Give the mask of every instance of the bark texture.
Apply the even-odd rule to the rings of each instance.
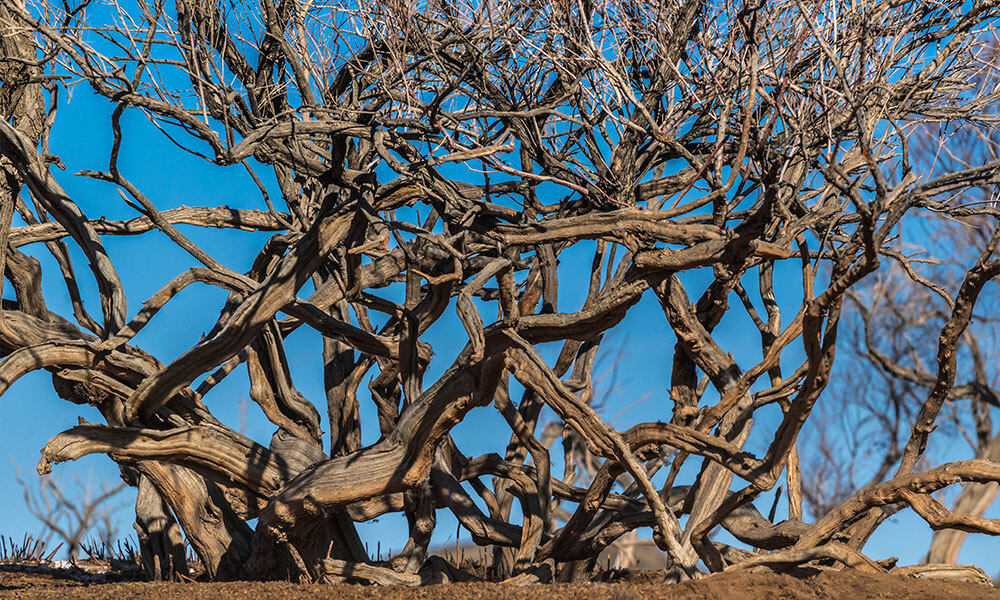
[[[97,408],[104,420],[52,433],[37,470],[97,453],[139,474],[136,519],[144,567],[151,580],[187,575],[181,531],[213,579],[259,578],[414,585],[463,575],[428,550],[442,510],[451,513],[476,544],[493,547],[489,577],[515,584],[586,579],[602,549],[644,527],[684,580],[708,571],[838,566],[879,574],[892,566],[862,554],[866,540],[892,510],[905,505],[940,532],[930,551],[933,561],[953,561],[966,533],[1000,534],[997,521],[983,517],[1000,480],[991,415],[1000,405],[991,343],[978,343],[983,323],[996,325],[999,230],[995,191],[1000,182],[1000,146],[982,133],[977,156],[960,153],[958,131],[991,131],[1000,98],[994,40],[1000,2],[931,2],[562,2],[404,3],[367,0],[323,6],[304,0],[139,2],[110,12],[49,2],[39,11],[15,1],[0,5],[0,285],[8,285],[0,311],[0,395],[26,374],[46,369],[61,399]],[[59,102],[75,83],[111,106],[109,155],[74,160],[52,128],[61,120]],[[125,254],[153,235],[176,247],[179,258],[142,257],[160,287],[141,304],[127,305]],[[402,512],[409,540],[390,560],[374,565],[355,524]],[[857,445],[832,440],[831,411],[838,425],[868,413],[886,458],[854,470]],[[145,141],[122,123],[146,117],[177,150],[204,162],[211,178],[175,169],[171,157],[135,151]],[[183,194],[220,173],[242,177],[260,194],[234,208]],[[468,425],[469,413],[496,411],[500,446],[474,457]],[[95,216],[93,199],[72,196],[62,156],[97,189],[124,201]],[[932,442],[948,435],[969,438],[975,457],[938,465]],[[210,286],[200,300],[215,322],[199,333],[172,308]],[[170,319],[183,349],[162,362],[147,326]],[[646,398],[616,379],[621,368],[653,390],[641,422],[630,421]],[[140,162],[168,172],[172,198],[134,167]],[[957,483],[968,484],[951,510],[931,494]],[[857,359],[885,376],[878,387],[852,372]],[[239,425],[219,419],[235,402],[246,402]],[[711,541],[719,527],[734,535],[743,549]],[[936,235],[945,222],[964,230],[961,242]],[[323,368],[302,382],[307,351]],[[622,330],[643,332],[641,346],[620,343]],[[70,300],[63,315],[45,303],[57,294]],[[246,393],[227,398],[218,384],[228,379]],[[911,290],[921,290],[920,311],[906,311]]]

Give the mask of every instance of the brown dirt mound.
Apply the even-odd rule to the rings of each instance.
[[[714,575],[702,580],[677,584],[637,583],[628,582],[610,583],[536,585],[521,587],[487,583],[451,584],[414,588],[347,585],[303,585],[278,582],[198,583],[127,583],[83,584],[36,574],[0,572],[0,598],[12,600],[44,599],[97,600],[154,599],[158,600],[233,599],[288,600],[330,598],[341,600],[470,600],[475,599],[524,600],[734,600],[738,599],[757,600],[787,599],[796,600],[887,598],[937,600],[1000,599],[1000,590],[988,585],[917,579],[905,579],[895,575],[873,575],[848,572],[824,572],[801,580],[787,575],[736,573]]]

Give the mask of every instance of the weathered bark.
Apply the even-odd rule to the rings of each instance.
[[[125,324],[125,296],[120,279],[102,243],[80,209],[52,177],[45,160],[34,148],[34,144],[25,136],[4,121],[0,121],[0,149],[13,163],[34,197],[44,204],[46,209],[64,226],[89,259],[91,267],[101,293],[101,302],[105,318],[104,331],[105,336],[117,331]]]
[[[36,15],[18,1],[0,6],[0,271],[17,297],[0,305],[0,395],[29,372],[46,369],[60,398],[99,409],[107,425],[84,423],[52,437],[37,468],[98,453],[142,474],[136,511],[145,567],[152,579],[179,575],[178,525],[213,577],[417,583],[461,577],[444,559],[426,559],[439,508],[451,511],[478,543],[494,547],[493,574],[513,585],[583,577],[600,551],[625,534],[645,526],[673,561],[678,579],[733,567],[784,570],[813,560],[882,572],[889,566],[859,553],[894,504],[911,508],[934,529],[1000,534],[1000,523],[982,516],[1000,478],[991,460],[952,463],[913,473],[948,402],[972,401],[976,452],[985,452],[999,396],[990,386],[992,344],[976,344],[974,317],[993,318],[986,286],[1000,274],[995,198],[980,195],[1000,184],[1000,140],[983,131],[973,152],[952,151],[958,133],[995,121],[1000,88],[987,44],[1000,18],[1000,3],[954,0],[896,5],[751,3],[736,11],[722,3],[625,0],[571,8],[545,0],[462,7],[377,2],[362,14],[348,7],[265,1],[257,7],[180,0],[158,11],[69,12],[53,3]],[[856,304],[864,322],[864,356],[891,379],[928,393],[911,431],[902,401],[877,418],[893,435],[872,483],[840,490],[812,524],[801,522],[816,447],[803,433],[834,386],[847,298]],[[220,169],[241,169],[260,191],[261,208],[161,207],[125,174],[134,161],[171,159],[138,154],[125,114],[142,112],[174,143]],[[93,217],[67,193],[47,136],[57,119],[60,93],[73,84],[112,103],[107,170],[72,170],[107,187],[140,216]],[[622,325],[663,336],[670,384],[655,421],[616,429],[617,368],[603,380],[601,363]],[[136,345],[197,283],[224,290],[212,328],[165,365]],[[148,269],[165,280],[130,319],[115,259],[131,236],[156,232],[200,265]],[[875,340],[884,330],[863,286],[904,276],[943,303],[889,333],[908,340],[902,352],[884,353]],[[221,380],[236,385],[246,366],[250,398],[277,429],[266,448],[213,417]],[[353,523],[404,512],[410,540],[386,567],[371,565]],[[473,408],[490,407],[502,417],[505,453],[466,458],[458,425]],[[926,217],[960,224],[969,253],[937,262],[941,241],[913,236],[910,223]],[[321,345],[329,445],[300,366],[298,353]],[[47,309],[43,250],[53,255],[74,323]],[[753,504],[786,474],[790,519],[761,515]],[[931,166],[911,162],[920,127],[937,127],[941,138]],[[432,343],[447,336],[469,342],[442,374]],[[928,494],[961,480],[970,485],[952,511]],[[710,540],[720,526],[745,545],[773,553],[752,555]],[[363,448],[361,420],[371,400],[380,438]],[[953,557],[961,538],[939,536],[932,554]],[[251,255],[227,238],[257,239],[242,232],[267,232]],[[101,56],[86,34],[95,30],[119,56]],[[314,34],[314,24],[334,38],[360,41],[331,48]],[[761,433],[767,452],[757,457],[742,446]],[[845,449],[821,449],[831,468],[840,467]],[[651,322],[643,300],[659,301],[663,313]],[[96,287],[104,321],[87,313]],[[562,447],[562,474],[553,474],[551,450]],[[773,432],[760,414],[782,409]],[[910,253],[913,245],[928,246],[928,260]],[[79,273],[72,261],[82,253],[89,265]]]
[[[323,358],[324,364],[323,377],[327,403],[327,412],[330,429],[330,456],[345,455],[361,448],[359,407],[356,393],[363,371],[360,363],[363,359],[356,362],[353,348],[346,344],[325,337],[323,341]],[[346,302],[341,301],[331,308],[341,321],[349,322],[349,314],[347,314]]]
[[[0,62],[0,115],[5,123],[11,120],[14,132],[19,132],[33,143],[37,143],[44,129],[45,104],[40,83],[37,79],[40,73],[38,65],[32,64],[36,54],[32,35],[18,27],[17,21],[6,6],[0,9],[0,55],[11,60]],[[23,274],[26,260],[10,246],[13,214],[23,184],[13,157],[4,152],[0,159],[0,293],[3,289],[3,278],[9,276],[15,287],[21,309],[40,317],[38,304],[32,301],[41,297],[39,275],[29,278],[34,280],[34,293],[26,297]],[[22,264],[8,266],[11,259]],[[36,262],[34,272],[38,271]]]
[[[159,495],[172,509],[185,534],[188,541],[194,548],[206,569],[207,574],[211,579],[230,580],[245,578],[247,574],[245,564],[250,552],[251,529],[235,513],[219,487],[190,470],[178,466],[155,462],[143,461],[135,463],[135,467],[151,481]]]
[[[361,581],[378,585],[400,585],[415,586],[420,585],[422,579],[419,575],[407,573],[399,573],[390,569],[359,563],[355,563],[334,559],[325,559],[323,563],[323,575],[328,576],[336,576]]]
[[[254,572],[264,577],[318,576],[321,555],[310,544],[329,511],[380,495],[404,491],[418,486],[428,477],[437,446],[452,427],[471,409],[490,403],[502,366],[502,355],[506,338],[501,334],[495,333],[487,338],[486,352],[479,362],[470,363],[471,349],[466,348],[445,375],[409,407],[390,436],[380,443],[347,456],[329,459],[315,465],[294,479],[272,498],[260,515],[254,542],[254,551],[248,566]]]
[[[180,580],[180,575],[188,576],[185,544],[179,527],[170,509],[147,477],[140,475],[136,503],[136,520],[133,526],[137,534],[140,550],[141,565],[149,581],[163,581]]]
[[[425,482],[404,492],[404,507],[409,529],[409,538],[403,549],[391,559],[390,563],[393,569],[398,572],[414,574],[419,570],[427,556],[428,548],[433,530],[436,524],[435,508],[429,482]]]
[[[821,546],[800,550],[794,549],[777,551],[769,554],[752,556],[728,568],[729,571],[742,570],[762,566],[767,566],[778,570],[790,568],[816,560],[832,560],[859,571],[869,573],[882,573],[887,572],[885,568],[846,545],[838,542],[829,542]]]
[[[198,376],[219,365],[245,347],[276,313],[294,299],[295,294],[334,247],[342,243],[349,235],[356,218],[355,212],[347,208],[337,211],[327,208],[327,214],[320,218],[289,254],[284,257],[255,292],[248,296],[216,336],[202,342],[175,360],[156,375],[145,379],[126,404],[126,414],[130,423],[139,418],[146,419],[175,394],[188,385]]]
[[[369,560],[351,517],[346,509],[338,509],[331,512],[326,524],[327,556],[363,564]],[[288,481],[312,466],[328,459],[326,455],[314,445],[279,429],[272,437],[270,448],[288,467]]]
[[[916,565],[895,568],[890,572],[904,577],[936,579],[959,582],[974,583],[993,586],[992,580],[987,573],[980,568],[970,565],[961,565],[932,563],[928,562],[928,564]]]
[[[460,484],[453,474],[449,472],[444,462],[439,460],[435,464],[431,474],[431,480],[434,491],[441,501],[455,516],[464,528],[470,532],[475,543],[483,546],[498,545],[517,547],[522,537],[521,528],[503,521],[495,520],[483,515],[472,499]]]
[[[308,441],[318,446],[322,444],[318,411],[294,388],[285,358],[280,337],[277,333],[277,325],[273,322],[264,328],[259,337],[246,348],[246,361],[250,382],[249,394],[252,400],[258,404],[271,422],[302,440]]]
[[[1000,490],[1000,484],[994,482],[985,484],[966,484],[951,510],[955,513],[981,517],[994,502]],[[969,532],[958,529],[944,529],[936,531],[926,558],[927,563],[957,564],[960,550]]]
[[[283,483],[292,477],[294,466],[286,463],[279,456],[232,431],[225,431],[212,427],[199,427],[193,426],[163,431],[122,427],[118,428],[87,424],[75,427],[54,437],[42,451],[42,455],[37,468],[40,475],[51,471],[51,465],[95,453],[107,453],[117,460],[133,461],[142,460],[156,460],[169,461],[203,472],[206,476],[225,482],[236,482],[265,497],[280,489]]]
[[[214,228],[229,228],[247,231],[280,231],[288,228],[284,223],[289,217],[284,214],[274,214],[257,210],[235,209],[224,207],[180,207],[166,210],[159,214],[171,224],[183,224]],[[10,245],[17,247],[34,243],[59,240],[69,235],[67,229],[58,222],[47,222],[12,228],[10,235]],[[98,220],[89,221],[89,226],[99,235],[137,235],[156,230],[155,226],[149,217],[143,216],[124,221]]]

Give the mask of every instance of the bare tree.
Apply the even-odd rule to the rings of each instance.
[[[0,393],[24,373],[47,368],[62,398],[99,408],[107,424],[82,424],[53,437],[37,468],[99,452],[142,474],[172,513],[212,576],[418,582],[433,530],[439,509],[451,511],[478,544],[499,546],[494,575],[520,581],[584,577],[602,549],[625,533],[648,526],[683,578],[697,576],[699,560],[709,569],[794,565],[817,560],[881,572],[887,568],[859,552],[888,506],[906,504],[935,527],[999,534],[995,521],[949,511],[930,495],[956,482],[1000,482],[1000,463],[985,458],[925,465],[927,441],[955,388],[959,350],[983,289],[1000,274],[996,205],[961,200],[965,191],[1000,184],[1000,161],[921,172],[912,165],[911,132],[934,122],[992,127],[996,87],[969,83],[997,78],[982,49],[1000,10],[992,1],[740,2],[669,1],[421,3],[290,0],[228,3],[136,1],[98,11],[88,3],[4,4],[4,115],[0,136],[7,177],[1,258],[16,295],[0,319]],[[907,219],[939,214],[985,231],[962,261],[933,336],[914,341],[929,358],[930,378],[895,458],[880,476],[803,522],[799,435],[831,383],[843,304],[893,267],[914,276]],[[675,339],[663,419],[617,431],[595,411],[593,368],[603,340],[644,296],[656,298]],[[161,211],[119,165],[125,111],[141,112],[179,147],[221,167],[244,170],[261,189],[261,210],[190,206]],[[89,218],[58,183],[47,141],[63,89],[78,81],[116,105],[108,124],[114,140],[106,168],[87,166],[77,174],[108,183],[138,215],[127,222]],[[195,283],[227,291],[215,328],[166,365],[130,342],[179,291]],[[131,313],[114,263],[113,238],[160,231],[197,261]],[[250,397],[277,429],[266,448],[216,419],[201,399],[245,363]],[[284,338],[303,326],[322,334],[328,438],[317,407],[292,382]],[[245,273],[230,269],[178,229],[177,224],[274,232]],[[450,431],[471,411],[493,405],[511,429],[510,442],[501,452],[468,458]],[[354,524],[388,512],[405,513],[410,541],[387,565],[370,565]],[[74,314],[58,316],[44,304],[38,264],[18,248],[45,243],[68,287]],[[435,357],[429,330],[445,313],[457,315],[468,341],[458,355]],[[789,519],[773,524],[752,503],[785,477]],[[739,314],[753,324],[757,342],[726,349],[717,333]],[[380,440],[362,448],[359,403],[371,401],[377,409]],[[78,290],[83,277],[93,278],[100,293],[100,316],[90,313]],[[711,541],[720,526],[765,555],[750,554]],[[587,287],[582,306],[560,302],[560,283]],[[592,255],[588,278],[573,274],[572,248]],[[770,441],[761,457],[743,448],[752,429]],[[564,447],[564,474],[555,474],[549,450],[558,438]],[[89,273],[74,271],[66,243],[85,253]],[[436,381],[424,381],[432,360],[450,364]],[[677,481],[688,460],[699,467],[694,481]],[[539,427],[543,406],[560,419],[554,427]],[[557,358],[545,360],[542,345],[561,343]],[[14,210],[26,225],[10,227]],[[779,420],[760,417],[778,406]]]
[[[85,481],[75,472],[72,486],[67,486],[53,476],[40,478],[37,489],[21,478],[19,469],[18,482],[23,487],[25,504],[29,512],[43,524],[45,531],[41,538],[47,546],[56,550],[50,542],[54,536],[59,542],[59,546],[64,545],[70,561],[75,562],[82,544],[95,535],[101,544],[111,548],[117,539],[114,514],[123,507],[108,505],[126,486],[122,483],[104,482],[96,488],[89,479]]]
[[[991,220],[970,213],[958,220],[949,211],[935,212],[906,220],[905,227],[919,233],[899,240],[897,253],[908,258],[847,292],[849,312],[847,332],[853,354],[839,367],[854,374],[839,381],[832,391],[839,395],[837,419],[847,436],[827,436],[828,428],[817,427],[821,440],[808,464],[813,477],[805,491],[815,514],[821,514],[865,483],[853,481],[858,475],[872,482],[881,481],[901,457],[905,438],[929,390],[935,385],[935,353],[924,341],[934,337],[955,306],[951,296],[966,275],[966,265],[974,260],[991,235]],[[1000,438],[993,428],[993,413],[1000,405],[1000,349],[994,341],[1000,310],[1000,296],[995,289],[983,293],[969,324],[956,343],[956,380],[945,401],[945,416],[939,424],[938,455],[957,456],[955,442],[967,442],[970,456],[1000,460]],[[932,176],[973,168],[994,160],[1000,147],[995,121],[1000,105],[992,102],[983,111],[994,116],[983,123],[931,123],[915,129],[909,139],[914,167]],[[981,517],[997,497],[996,483],[968,483],[954,501],[953,512]],[[961,528],[938,527],[926,560],[933,563],[955,563],[968,531]],[[950,192],[943,199],[950,205],[996,207],[997,187],[982,186]],[[986,38],[980,56],[984,63],[997,64],[996,38]],[[982,89],[997,85],[994,77],[986,75],[971,81]]]

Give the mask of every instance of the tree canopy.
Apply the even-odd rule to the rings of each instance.
[[[907,506],[936,529],[999,534],[997,521],[947,508],[932,494],[955,483],[1000,483],[1000,463],[981,451],[972,459],[929,465],[926,447],[946,404],[974,393],[973,410],[990,413],[998,395],[957,385],[979,299],[1000,274],[997,192],[1000,162],[991,141],[972,158],[959,152],[961,130],[994,140],[998,78],[994,35],[1000,2],[912,1],[547,0],[466,2],[117,0],[104,5],[77,0],[0,6],[3,52],[0,62],[0,199],[0,266],[12,291],[0,318],[0,394],[27,372],[46,369],[62,399],[99,408],[105,423],[80,425],[55,435],[43,449],[38,471],[90,454],[106,454],[138,490],[136,522],[150,575],[169,578],[182,564],[181,531],[213,578],[347,579],[415,583],[419,571],[451,568],[426,556],[439,509],[451,512],[479,545],[492,547],[492,576],[518,582],[587,578],[599,553],[625,533],[647,527],[682,579],[729,568],[782,568],[812,562],[883,572],[893,565],[862,554],[866,541],[893,509]],[[802,434],[820,408],[848,405],[831,382],[845,310],[860,310],[865,341],[898,334],[895,356],[870,343],[866,356],[894,377],[908,378],[920,400],[892,426],[893,450],[869,482],[830,495],[807,466],[822,441]],[[142,114],[178,147],[220,167],[245,172],[260,190],[259,208],[159,207],[119,167],[126,112]],[[641,298],[656,298],[674,347],[661,361],[671,387],[657,402],[658,419],[617,430],[595,406],[595,363],[607,336],[630,317]],[[114,104],[107,167],[78,170],[49,152],[47,136],[59,116],[59,97],[81,84]],[[214,327],[177,357],[163,363],[132,340],[182,290],[197,283],[226,291]],[[170,279],[137,310],[129,306],[109,239],[160,231],[199,264]],[[242,367],[249,396],[276,429],[266,446],[216,418],[202,398]],[[232,269],[188,236],[184,227],[272,232],[246,271]],[[324,399],[304,397],[292,380],[284,339],[302,327],[322,335]],[[60,184],[60,167],[108,184],[137,215],[128,221],[93,217]],[[389,512],[405,513],[410,541],[388,563],[372,565],[354,525]],[[497,411],[510,429],[508,445],[468,457],[451,430],[472,411]],[[890,273],[937,303],[937,311],[901,324],[883,303],[864,300]],[[930,219],[970,231],[951,263],[936,263],[912,252],[932,245],[912,223]],[[36,249],[54,257],[72,302],[72,314],[56,314],[45,303]],[[457,316],[463,349],[441,354],[427,331],[445,315]],[[787,520],[763,515],[753,502],[780,484],[787,490]],[[720,334],[736,318],[752,321],[754,336],[727,346]],[[379,440],[361,443],[361,403],[375,406]],[[761,554],[713,541],[719,527]],[[889,291],[879,296],[905,308],[918,299]],[[80,291],[83,281],[99,289],[100,311]],[[582,305],[559,302],[566,288],[581,290]],[[768,441],[760,454],[747,449],[751,433]],[[568,256],[586,251],[585,277]]]

